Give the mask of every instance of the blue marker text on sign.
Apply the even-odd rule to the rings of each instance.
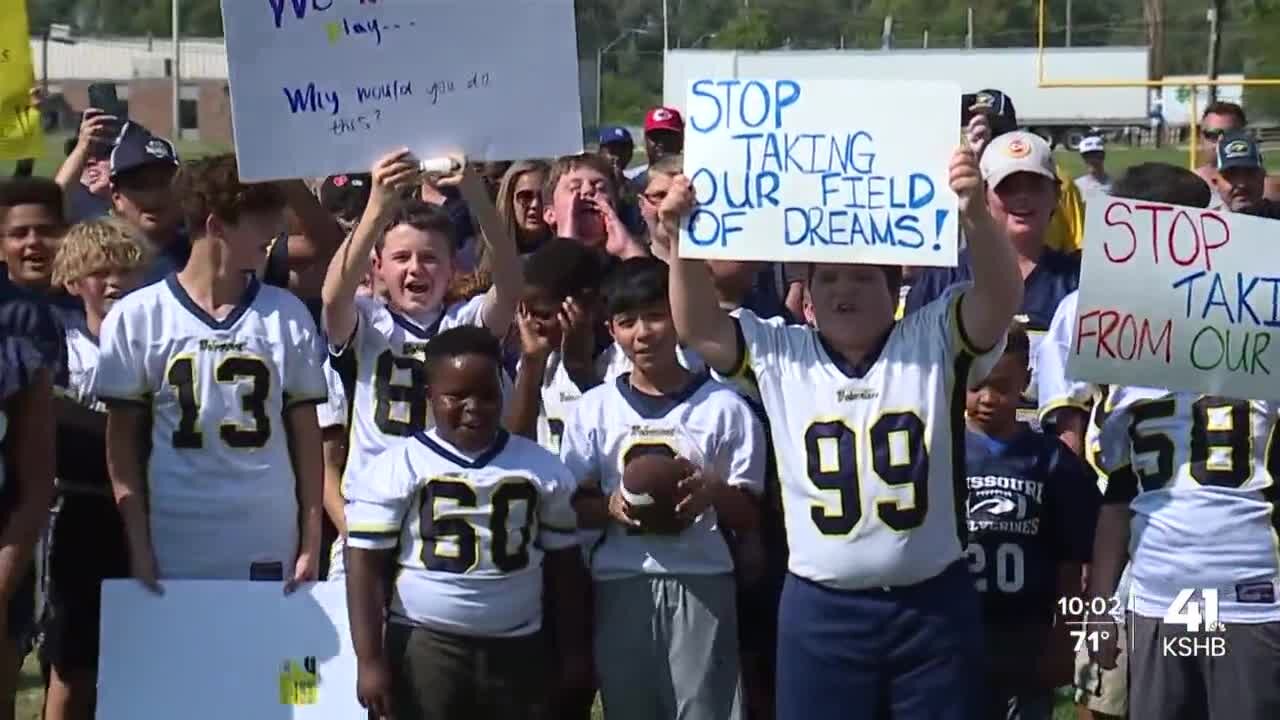
[[[946,183],[950,152],[959,136],[958,116],[949,86],[831,80],[708,78],[692,81],[687,99],[688,129],[685,168],[698,197],[698,206],[683,228],[681,252],[687,256],[733,259],[947,265],[956,262],[956,202]],[[890,92],[905,96],[892,103],[856,101]],[[914,108],[908,116],[901,115],[901,107]]]

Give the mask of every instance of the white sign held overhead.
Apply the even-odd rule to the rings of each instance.
[[[690,81],[687,100],[685,171],[692,181],[700,205],[681,231],[681,257],[796,262],[864,263],[950,267],[957,263],[957,200],[949,187],[949,160],[960,138],[959,87],[950,84],[829,79],[745,79],[699,78]]]
[[[164,581],[165,595],[156,597],[134,580],[109,580],[103,583],[97,718],[104,720],[337,720],[367,717],[356,697],[356,660],[351,644],[343,583],[320,583],[303,587],[286,598],[282,582]]]
[[[270,0],[249,2],[223,1],[222,6],[227,47],[235,144],[241,177],[247,182],[367,171],[380,155],[403,145],[422,158],[461,153],[474,160],[513,160],[575,153],[583,147],[573,0]]]
[[[1243,399],[1276,399],[1280,394],[1280,263],[1274,252],[1280,222],[1235,213],[1114,198],[1087,205],[1079,302],[1068,366],[1069,377],[1105,384],[1163,388]]]

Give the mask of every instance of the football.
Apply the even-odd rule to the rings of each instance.
[[[622,481],[623,496],[630,505],[632,516],[639,520],[643,531],[659,534],[677,534],[684,529],[685,523],[675,516],[675,508],[685,495],[679,488],[679,483],[696,469],[689,461],[658,454],[644,454],[630,460],[625,466]]]

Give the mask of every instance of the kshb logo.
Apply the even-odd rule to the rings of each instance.
[[[1217,589],[1208,588],[1199,590],[1193,589],[1181,589],[1167,610],[1163,620],[1167,624],[1184,626],[1188,632],[1220,632],[1225,629],[1219,620],[1219,593]],[[1192,598],[1198,592],[1201,599],[1197,601]]]
[[[1169,634],[1162,633],[1161,642],[1163,654],[1168,657],[1223,657],[1226,653],[1226,638],[1222,634],[1225,629],[1219,618],[1219,590],[1210,588],[1205,589],[1181,589],[1165,613],[1163,622],[1167,625],[1185,628],[1186,634],[1170,632],[1175,628],[1166,629]],[[1198,593],[1199,599],[1194,599]]]

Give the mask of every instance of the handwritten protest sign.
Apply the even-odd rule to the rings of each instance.
[[[685,172],[692,180],[700,205],[681,231],[680,250],[682,257],[777,261],[838,262],[947,266],[957,262],[957,201],[948,184],[948,162],[960,136],[959,87],[947,84],[824,79],[735,79],[707,78],[692,80],[688,91]]]
[[[583,148],[573,0],[259,0],[258,2],[222,2],[229,66],[235,142],[241,177],[252,181],[367,171],[378,156],[404,145],[423,158],[459,152],[474,160],[509,160],[575,153]]]
[[[356,662],[351,643],[343,583],[317,583],[284,597],[280,582],[164,581],[165,595],[156,597],[134,580],[107,580],[102,587],[102,631],[97,714],[101,720],[226,720],[347,720],[367,717],[356,699]]]
[[[39,110],[32,106],[30,95],[34,82],[26,5],[26,0],[0,0],[0,45],[0,159],[8,160],[40,157],[43,153],[43,141]]]
[[[1280,385],[1273,373],[1280,374],[1280,261],[1275,252],[1280,223],[1239,214],[1121,199],[1107,199],[1087,206],[1083,265],[1074,343],[1067,368],[1070,377],[1096,382],[1198,392],[1237,398],[1274,399],[1280,396]]]

